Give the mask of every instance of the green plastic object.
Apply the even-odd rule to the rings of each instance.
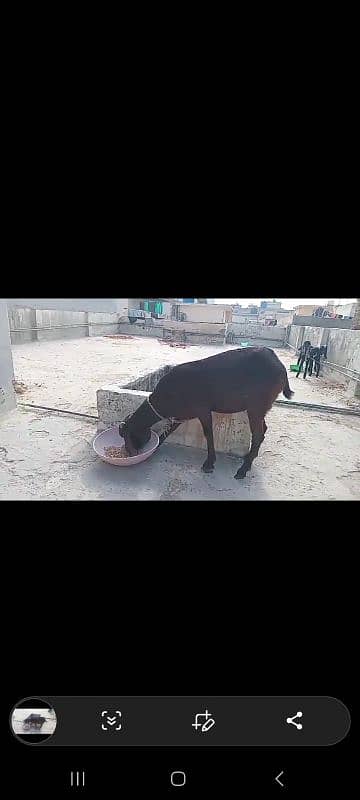
[[[299,372],[303,369],[302,368],[298,368],[300,367],[296,364],[292,364],[291,366],[290,364],[290,371],[295,372]]]

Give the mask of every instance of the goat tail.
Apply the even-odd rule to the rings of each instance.
[[[283,394],[287,399],[291,399],[291,398],[294,394],[294,393],[290,388],[287,375],[286,376],[286,381],[283,390]]]

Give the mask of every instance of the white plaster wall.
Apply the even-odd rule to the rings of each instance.
[[[327,360],[323,365],[323,370],[330,378],[335,380],[341,375],[346,379],[358,381],[358,376],[360,376],[360,331],[336,328],[291,325],[289,344],[295,347],[302,343],[306,340],[310,340],[313,346],[327,345]],[[305,333],[301,336],[302,330]]]
[[[279,326],[266,326],[260,323],[248,322],[231,322],[228,326],[228,331],[233,332],[236,337],[240,336],[265,340],[277,341],[281,342],[285,340],[286,328]]]
[[[16,406],[16,399],[13,384],[14,373],[13,368],[8,318],[7,313],[7,304],[2,300],[0,300],[0,416],[1,416]]]
[[[7,302],[9,306],[16,306],[48,310],[55,309],[65,311],[84,311],[116,313],[127,315],[128,309],[128,299],[116,298],[4,298]]]
[[[225,322],[225,313],[226,309],[220,304],[211,305],[203,304],[180,304],[180,313],[185,313],[188,322],[211,323],[221,323]]]
[[[354,330],[344,330],[330,330],[328,340],[328,348],[327,355],[328,361],[332,362],[338,365],[360,373],[360,331]]]
[[[225,324],[221,323],[197,322],[199,323],[186,321],[182,322],[171,320],[157,320],[156,323],[158,327],[163,327],[167,330],[175,330],[188,332],[201,333],[205,335],[208,334],[225,333]]]

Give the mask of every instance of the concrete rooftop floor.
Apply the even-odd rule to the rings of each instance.
[[[354,500],[360,497],[360,418],[275,406],[267,416],[268,432],[252,470],[242,482],[233,479],[241,460],[219,454],[214,474],[206,475],[200,469],[206,454],[190,448],[166,444],[148,461],[131,468],[120,468],[103,463],[94,453],[91,444],[97,429],[95,421],[19,407],[0,421],[0,499],[29,500],[245,500]],[[18,401],[96,414],[96,390],[104,383],[128,380],[162,365],[205,357],[228,347],[208,346],[189,347],[183,350],[162,345],[153,339],[116,340],[98,337],[13,346],[15,377],[28,387]],[[345,387],[321,379],[304,381],[290,376],[290,384],[296,394],[294,399],[337,406],[346,405]],[[287,366],[294,361],[294,356],[286,350],[275,350]]]

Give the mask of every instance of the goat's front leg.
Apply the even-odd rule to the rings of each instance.
[[[216,459],[216,455],[214,445],[213,433],[212,416],[211,411],[206,414],[205,416],[199,417],[207,443],[208,450],[208,454],[207,458],[202,467],[202,469],[205,473],[209,473],[213,472]]]
[[[305,368],[304,370],[303,379],[307,379],[306,378],[310,363],[310,359],[308,357],[305,362]]]
[[[178,428],[181,423],[172,423],[171,425],[167,427],[163,433],[159,436],[159,446],[163,444],[163,443],[168,437],[172,433]]]

